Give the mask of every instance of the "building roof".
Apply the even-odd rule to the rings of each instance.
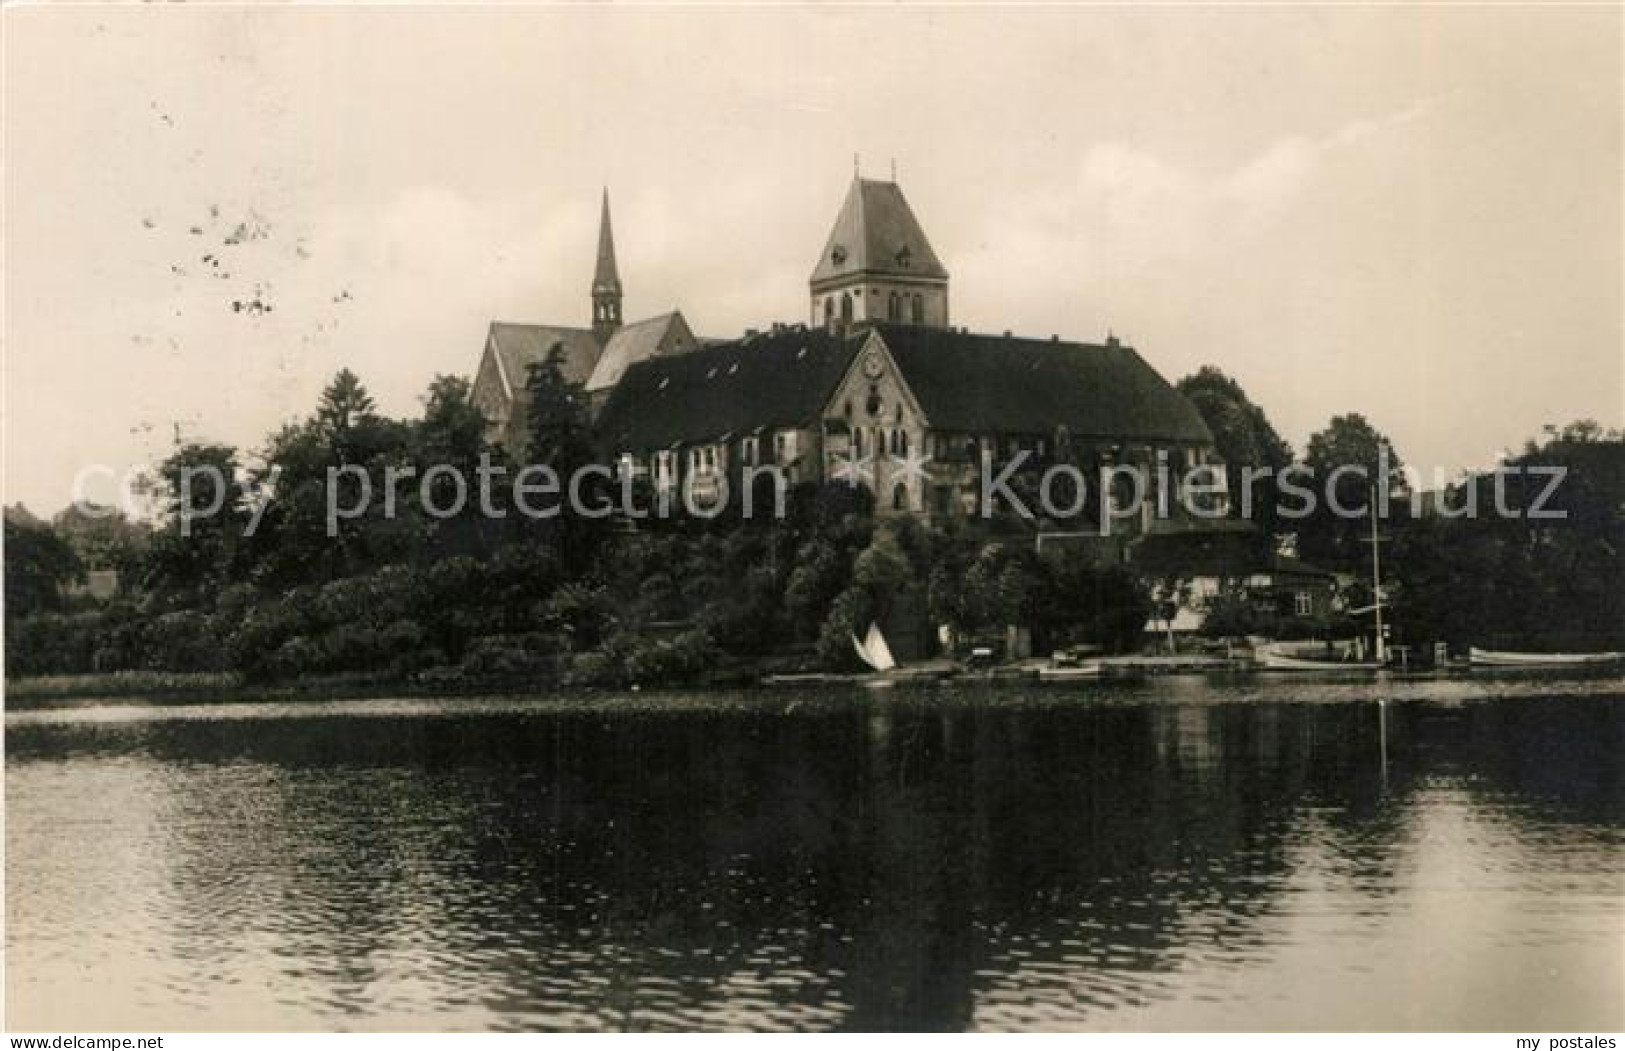
[[[1047,435],[1064,426],[1072,437],[1136,441],[1176,441],[1212,443],[1212,436],[1198,411],[1131,348],[1111,340],[1103,345],[978,334],[919,326],[885,324],[876,326],[933,429],[974,434],[1017,432]]]
[[[644,451],[685,443],[744,436],[761,429],[807,425],[817,420],[867,335],[861,332],[843,335],[795,326],[740,340],[705,347],[689,353],[648,359],[631,364],[610,394],[595,423],[599,438],[609,452]]]
[[[855,177],[811,277],[812,284],[863,274],[944,280],[949,277],[897,184]]]
[[[1325,579],[1335,579],[1336,573],[1295,557],[1277,554],[1271,556],[1265,571],[1282,576],[1311,577]]]
[[[874,325],[934,430],[977,434],[1049,434],[1064,426],[1073,437],[1131,441],[1182,441],[1211,443],[1211,435],[1196,409],[1129,347],[987,336],[919,326]],[[685,353],[636,361],[628,365],[597,418],[602,439],[617,450],[643,450],[750,433],[758,428],[800,425],[817,420],[871,329],[862,326],[843,336],[797,326]]]
[[[1335,580],[1334,573],[1296,558],[1266,549],[1269,539],[1251,522],[1238,519],[1182,519],[1158,521],[1133,552],[1135,564],[1144,572],[1162,576],[1250,578],[1267,575],[1275,586],[1311,580],[1327,583]]]
[[[494,351],[509,394],[523,390],[531,363],[542,361],[556,344],[564,350],[563,376],[571,383],[583,383],[589,378],[600,356],[600,348],[594,333],[589,329],[560,326],[491,322],[487,345]]]
[[[607,189],[603,193],[598,248],[592,290],[593,294],[606,293],[618,295],[622,292],[615,255]]]
[[[695,349],[698,345],[680,312],[675,311],[625,325],[616,330],[607,343],[586,383],[587,391],[604,390],[618,383],[630,365],[659,354],[669,333],[675,327],[673,351],[678,352]]]

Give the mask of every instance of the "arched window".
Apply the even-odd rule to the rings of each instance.
[[[897,483],[893,489],[892,500],[893,510],[907,510],[907,493],[906,486],[902,483]]]
[[[843,323],[850,323],[853,318],[853,303],[850,293],[843,293],[841,300],[841,319]]]
[[[925,319],[924,310],[923,297],[919,294],[914,294],[912,298],[912,323],[917,324],[923,324]]]
[[[824,300],[824,320],[826,327],[832,323],[834,318],[834,301],[831,295]]]
[[[894,291],[889,294],[887,316],[889,321],[897,321],[901,319],[901,308],[898,294]]]
[[[897,438],[897,455],[906,457],[909,453],[909,439],[906,431],[900,429],[896,432]]]
[[[854,454],[859,457],[863,456],[864,446],[864,433],[863,428],[854,428],[852,434],[852,441]]]

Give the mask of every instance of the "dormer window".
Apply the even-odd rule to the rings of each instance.
[[[834,265],[838,266],[843,265],[847,258],[847,253],[844,245],[836,244],[831,251],[831,260]]]
[[[911,252],[907,245],[903,245],[898,251],[895,257],[897,265],[902,268],[909,268],[911,261]]]

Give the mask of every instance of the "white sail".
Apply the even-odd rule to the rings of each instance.
[[[896,667],[896,662],[892,653],[877,624],[872,622],[862,648],[867,654],[868,663],[877,670],[886,671]]]

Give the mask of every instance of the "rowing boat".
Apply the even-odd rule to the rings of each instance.
[[[1589,653],[1537,653],[1488,650],[1472,647],[1469,652],[1470,665],[1475,668],[1547,668],[1554,669],[1607,667],[1621,662],[1622,654],[1617,651]]]

